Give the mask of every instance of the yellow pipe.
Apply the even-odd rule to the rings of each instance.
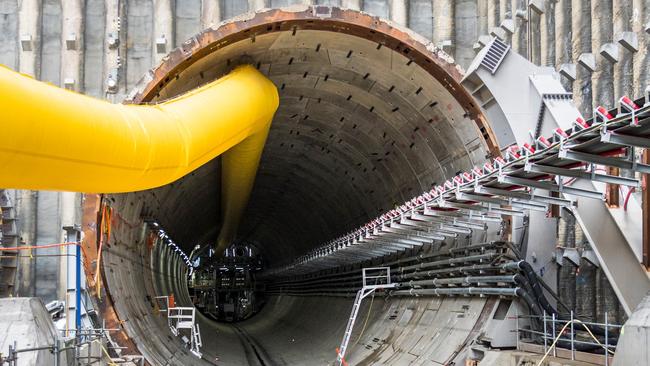
[[[2,111],[2,132],[5,137],[0,145],[0,187],[26,189],[113,193],[144,190],[171,183],[223,153],[222,192],[223,224],[219,240],[220,247],[228,244],[233,238],[249,197],[261,154],[273,116],[279,104],[278,92],[273,83],[251,66],[242,66],[220,79],[173,99],[154,105],[129,105],[113,104],[39,82],[0,66],[0,107]]]

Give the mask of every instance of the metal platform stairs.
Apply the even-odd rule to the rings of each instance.
[[[168,324],[171,331],[176,337],[180,335],[184,342],[189,345],[190,350],[196,357],[201,358],[203,354],[199,351],[202,346],[202,338],[201,338],[199,325],[196,321],[195,316],[196,309],[193,307],[168,307],[167,310]],[[188,330],[190,338],[189,340],[183,335],[180,333],[184,330]]]

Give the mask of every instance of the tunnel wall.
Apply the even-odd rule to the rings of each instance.
[[[402,24],[431,39],[455,57],[457,64],[467,66],[480,46],[479,38],[492,32],[504,38],[518,52],[525,55],[530,51],[536,63],[567,71],[562,76],[563,85],[573,90],[575,99],[582,112],[589,117],[595,98],[607,107],[613,106],[616,99],[624,92],[640,96],[648,83],[648,43],[644,28],[650,18],[650,2],[646,0],[618,1],[601,8],[597,2],[544,0],[544,13],[532,15],[533,42],[528,46],[528,22],[523,16],[525,1],[502,0],[422,1],[406,1],[316,0],[311,3],[365,10],[372,13],[373,9],[397,23]],[[74,2],[42,1],[31,0],[21,1],[5,0],[0,3],[0,25],[3,31],[0,40],[2,64],[41,79],[91,95],[119,102],[146,71],[157,63],[175,46],[183,44],[177,34],[186,35],[246,11],[310,1],[280,1],[272,3],[268,0],[233,1],[213,0],[175,2],[171,0],[157,1],[154,9],[151,1],[134,1],[98,0],[88,1],[83,9]],[[580,64],[579,60],[592,53],[600,68],[612,69],[606,81],[593,87],[592,79],[599,76]],[[617,47],[621,61],[611,67],[600,53],[600,45],[611,42]],[[632,32],[638,41],[638,52],[632,52],[618,44],[617,40],[623,31]],[[23,238],[37,239],[36,227],[27,220],[21,220],[19,229]],[[27,217],[35,216],[37,204],[25,199],[28,204],[18,209]],[[25,280],[25,294],[34,293]],[[109,85],[113,78],[119,79],[116,88]],[[81,200],[78,196],[58,199],[77,201]],[[162,48],[155,41],[160,38],[166,39]],[[108,41],[115,37],[119,40],[115,47]],[[57,228],[51,235],[61,234]],[[63,85],[67,78],[72,84]],[[187,9],[187,5],[201,8]]]
[[[191,306],[186,280],[187,267],[180,257],[159,238],[150,236],[151,228],[144,223],[140,215],[144,201],[110,200],[109,204],[117,214],[112,223],[112,238],[103,250],[102,270],[104,286],[111,291],[99,296],[100,307],[109,302],[119,319],[120,324],[137,349],[125,349],[123,354],[141,353],[150,364],[170,365],[193,364],[196,359],[177,339],[172,337],[164,314],[159,311],[161,307],[154,297],[159,296],[174,296],[176,306]]]

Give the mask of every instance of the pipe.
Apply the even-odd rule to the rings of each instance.
[[[551,1],[544,1],[545,11],[540,16],[540,61],[540,66],[553,66],[555,63],[555,49],[554,44],[556,36],[555,27],[555,2]]]
[[[81,245],[76,245],[75,256],[76,256],[75,265],[75,339],[76,337],[79,341],[81,337],[80,333],[81,329],[81,294],[82,290],[81,285],[81,263],[82,259],[81,252]]]
[[[534,270],[528,262],[522,260],[518,262],[512,262],[502,265],[503,270],[520,270],[526,278],[526,281],[530,286],[533,292],[532,294],[540,305],[548,314],[557,313],[557,312],[550,304],[547,300],[544,294],[541,286]],[[519,281],[519,285],[523,287],[521,284],[521,278],[517,278]]]
[[[517,275],[499,275],[495,276],[471,276],[448,278],[438,278],[423,280],[404,282],[398,284],[398,287],[432,286],[449,285],[453,284],[492,283],[514,283]]]
[[[492,260],[499,254],[495,253],[488,253],[484,254],[462,257],[456,258],[452,258],[431,262],[425,263],[421,263],[417,264],[398,268],[399,272],[429,268],[444,265],[451,265],[457,263],[461,263],[473,261]]]
[[[509,0],[499,1],[499,28],[503,22],[507,19],[513,19],[513,15],[511,8],[513,3]],[[512,35],[508,32],[504,32],[505,37],[503,41],[508,44],[511,44],[512,40]]]
[[[81,0],[70,0],[61,2],[63,19],[62,26],[62,34],[65,40],[65,44],[62,50],[62,65],[61,63],[62,82],[72,81],[72,85],[65,85],[65,87],[77,91],[82,91],[83,73],[83,58],[82,54],[83,46],[83,29],[82,24],[84,21],[83,11],[84,7]],[[75,41],[67,39],[71,35],[77,36]],[[68,45],[68,43],[74,43],[74,45]]]
[[[19,236],[22,240],[19,246],[23,247],[36,242],[37,202],[38,196],[38,192],[27,190],[19,190],[15,192],[17,197],[15,208],[17,217],[17,222],[19,226]],[[21,258],[19,262],[18,269],[19,281],[17,281],[18,287],[16,293],[18,296],[29,297],[35,296],[34,280],[33,272],[35,269],[32,263],[30,256],[26,258]]]
[[[353,10],[357,10],[357,11],[361,10],[361,0],[341,0],[341,7]]]
[[[453,50],[455,46],[454,27],[455,8],[452,0],[439,0],[433,2],[433,6],[434,22],[433,43],[437,46],[442,47],[447,42],[451,42],[451,46],[445,47],[445,51],[451,55],[453,55]]]
[[[541,59],[541,35],[540,33],[545,30],[541,30],[541,22],[542,14],[538,13],[530,8],[528,5],[528,12],[529,16],[528,23],[529,50],[530,60],[535,65],[543,66]]]
[[[127,28],[121,24],[121,19],[126,19],[126,2],[118,0],[104,0],[105,12],[104,40],[114,39],[117,43],[104,48],[103,73],[103,85],[106,98],[113,102],[117,102],[117,95],[125,93],[125,86],[124,77],[120,75],[126,73],[120,69],[120,55],[125,55],[126,51],[124,31],[119,29]]]
[[[392,21],[402,26],[406,26],[407,22],[408,14],[407,5],[405,0],[391,0],[390,3],[390,16]]]
[[[554,39],[555,51],[555,59],[554,64],[558,66],[565,64],[571,63],[572,48],[571,37],[571,16],[572,12],[570,0],[558,0],[554,7],[554,21],[555,27],[554,31],[555,35]],[[561,81],[566,90],[572,90],[572,82],[565,78],[561,78]]]
[[[32,37],[29,43],[31,47],[31,52],[24,48],[19,53],[19,68],[20,72],[39,78],[40,62],[40,46],[41,34],[40,29],[42,13],[42,0],[24,0],[20,3],[19,18],[18,22],[19,26],[19,32],[21,36]]]
[[[160,53],[158,50],[158,45],[155,43],[151,49],[154,64],[159,64],[164,56],[175,46],[174,17],[174,12],[171,0],[153,0],[153,33],[156,39],[164,39],[165,43]]]
[[[615,100],[619,100],[623,96],[634,97],[633,79],[633,53],[624,47],[618,46],[619,59],[614,68],[614,94]],[[613,34],[614,38],[614,42],[618,43],[616,39],[623,32],[627,32],[631,31],[633,7],[632,0],[613,0],[613,6],[614,12],[613,16],[614,28]]]
[[[276,86],[250,65],[238,68],[222,78],[179,97],[152,106],[116,105],[74,93],[42,83],[0,67],[0,105],[5,115],[4,132],[14,137],[6,141],[0,152],[0,167],[13,173],[0,176],[0,186],[40,190],[63,190],[83,192],[123,192],[143,190],[158,187],[175,181],[223,153],[222,186],[222,210],[223,224],[217,244],[218,254],[233,239],[250,194],[261,154],[279,98]]]
[[[513,0],[512,8],[513,20],[515,24],[515,30],[512,36],[512,48],[519,54],[526,58],[527,58],[528,48],[528,18],[523,19],[521,14],[527,14],[527,7],[528,5],[526,0]]]
[[[499,2],[499,16],[500,22],[502,22],[506,19],[511,18],[512,14],[511,9],[511,2],[509,1],[504,0]]]
[[[489,34],[488,25],[488,7],[487,0],[477,0],[477,28],[478,36],[481,36]]]
[[[594,0],[591,2],[592,36],[592,51],[596,56],[596,68],[592,74],[592,85],[593,89],[592,102],[594,107],[601,105],[608,109],[614,106],[613,67],[612,63],[604,58],[600,53],[601,47],[605,44],[612,41],[613,35],[612,2],[604,0]]]
[[[487,21],[488,33],[494,28],[499,27],[499,12],[498,3],[494,1],[487,0]],[[434,10],[434,14],[436,14],[435,9]]]
[[[217,24],[221,21],[221,14],[220,1],[216,0],[204,0],[202,4],[201,15],[201,29],[211,27]]]
[[[583,54],[587,54],[592,53],[591,28],[591,9],[589,3],[582,0],[572,0],[571,6],[572,36],[572,51],[573,63],[576,64],[576,79],[573,85],[573,93],[575,102],[578,108],[585,118],[590,118],[592,114],[592,89],[591,72],[579,64],[579,57]],[[599,50],[594,50],[594,58]]]
[[[632,27],[635,34],[637,34],[639,42],[639,51],[634,55],[633,70],[633,77],[634,97],[644,96],[645,88],[650,85],[650,58],[648,52],[648,48],[650,45],[650,41],[643,35],[645,26],[650,20],[650,0],[633,0],[633,14],[638,15],[633,17]]]
[[[390,296],[412,296],[433,295],[437,296],[446,295],[483,295],[485,296],[489,295],[498,296],[516,296],[520,288],[503,288],[473,287],[462,287],[460,288],[425,289],[396,290],[390,292]]]
[[[249,10],[252,11],[257,11],[268,7],[269,4],[268,4],[270,0],[250,0],[248,1],[249,5]]]

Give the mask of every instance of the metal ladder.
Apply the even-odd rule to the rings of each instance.
[[[338,355],[337,362],[339,362],[339,365],[343,364],[343,358],[345,354],[352,332],[356,319],[358,312],[362,299],[363,289],[357,292],[350,317],[347,324],[343,339],[339,349],[338,350]]]
[[[202,338],[201,338],[199,325],[197,322],[192,329],[191,332],[191,344],[190,349],[193,354],[199,358],[203,357],[200,351],[200,347],[202,347]]]
[[[375,267],[371,268],[362,268],[363,286],[357,293],[353,305],[350,317],[347,324],[343,339],[340,346],[337,350],[337,362],[339,366],[346,364],[344,358],[352,333],[361,304],[364,298],[373,293],[375,290],[380,289],[394,288],[397,284],[395,283],[391,283],[390,272],[390,267]],[[368,280],[375,280],[373,285],[368,284]]]

